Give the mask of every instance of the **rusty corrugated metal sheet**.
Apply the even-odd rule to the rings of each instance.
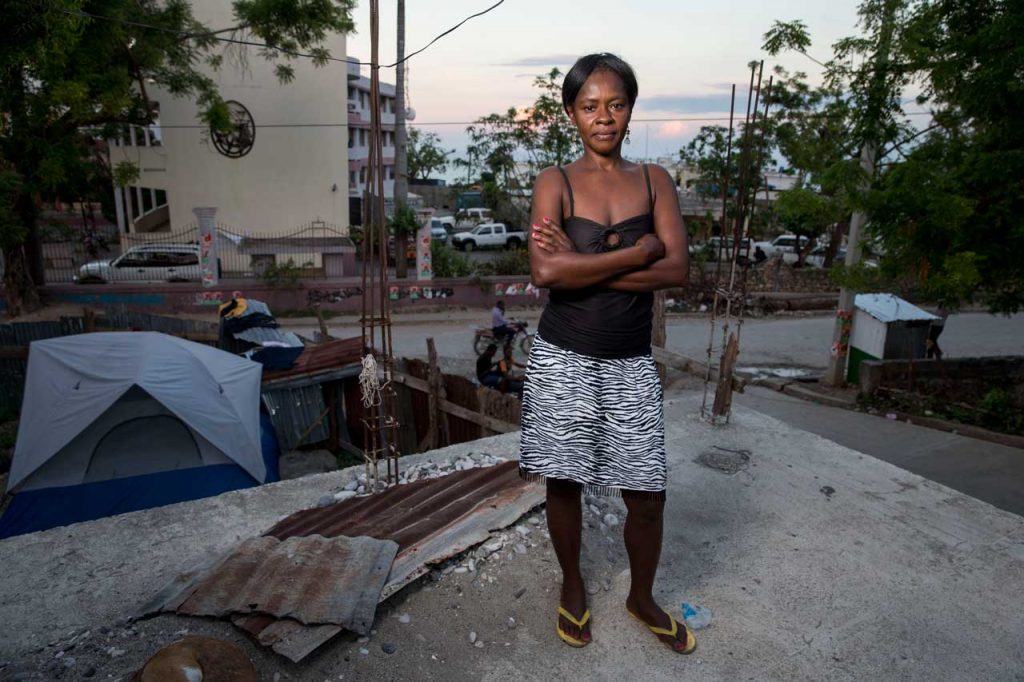
[[[514,460],[494,466],[458,471],[445,476],[392,487],[375,495],[351,498],[330,506],[300,511],[283,520],[266,533],[279,539],[316,534],[327,537],[364,535],[396,542],[400,548],[382,597],[386,597],[429,570],[429,564],[437,563],[487,539],[490,531],[506,527],[544,500],[543,487],[522,480],[518,474],[518,461]]]
[[[347,339],[341,339],[314,345],[307,346],[291,369],[271,372],[264,372],[263,377],[264,382],[310,374],[325,370],[338,368],[361,361],[361,336]]]
[[[294,537],[282,541],[266,535],[244,541],[214,568],[203,572],[160,606],[161,610],[175,611],[185,615],[216,617],[239,615],[254,615],[274,621],[285,619],[326,632],[321,626],[343,627],[361,634],[367,633],[372,625],[376,607],[397,550],[396,542],[365,537],[345,537],[325,538],[321,536]]]
[[[492,531],[509,526],[544,499],[543,486],[523,481],[517,474],[518,461],[510,461],[495,466],[455,472],[445,476],[392,487],[374,495],[349,499],[330,506],[299,511],[277,524],[267,532],[266,537],[287,542],[298,539],[324,537],[340,539],[345,536],[390,541],[397,551],[385,584],[379,592],[379,602],[384,600],[440,562],[486,540]],[[307,625],[292,617],[278,617],[261,613],[234,613],[232,622],[264,645],[293,661],[299,661],[341,631],[341,627],[330,624]],[[208,573],[201,568],[178,578],[142,610],[144,614],[173,609],[187,598],[189,591],[179,589],[183,583],[196,584],[193,574]],[[288,576],[277,576],[282,585],[288,585]]]
[[[307,535],[364,535],[394,541],[400,546],[388,580],[381,593],[382,601],[428,571],[430,567],[487,539],[492,531],[509,526],[544,499],[543,487],[523,481],[517,474],[518,461],[511,461],[491,467],[473,469],[393,487],[371,496],[349,499],[331,506],[297,512],[273,527],[267,534],[282,539]],[[235,623],[263,644],[297,662],[338,633],[324,629],[315,630],[292,620],[258,620],[250,618]]]

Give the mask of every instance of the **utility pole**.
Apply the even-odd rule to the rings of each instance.
[[[870,86],[872,97],[868,100],[869,117],[876,125],[875,130],[869,131],[862,144],[860,154],[860,167],[864,172],[866,185],[870,183],[874,173],[878,142],[877,125],[882,114],[881,109],[884,104],[884,91],[894,27],[894,14],[901,0],[887,0],[884,10],[877,49],[874,60],[874,69]],[[843,285],[840,292],[829,359],[829,366],[822,381],[831,386],[840,387],[845,384],[845,373],[854,309],[855,290]],[[862,209],[856,209],[851,216],[845,265],[848,269],[859,263],[862,255],[861,232],[868,218]]]
[[[405,0],[397,0],[397,57],[395,111],[395,151],[393,200],[395,209],[406,205],[408,197],[407,138],[405,122],[406,114],[405,89]],[[400,277],[406,276],[407,270],[405,260],[406,238],[404,234],[396,236],[396,274]]]

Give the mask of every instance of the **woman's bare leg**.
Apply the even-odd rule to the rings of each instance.
[[[561,605],[579,621],[586,610],[586,594],[580,567],[580,557],[582,528],[581,485],[571,481],[548,478],[547,483],[547,501],[546,506],[549,530],[553,547],[563,573],[561,596]],[[590,640],[590,625],[589,620],[582,629],[559,615],[562,630],[568,635],[586,641]]]
[[[671,629],[672,625],[669,617],[653,599],[653,586],[660,557],[662,542],[664,499],[652,499],[649,493],[638,493],[634,491],[622,490],[622,496],[628,511],[624,527],[624,538],[630,564],[631,584],[626,603],[628,609],[648,624],[662,628]],[[685,634],[681,627],[675,639],[667,635],[658,636],[680,650],[685,647]]]

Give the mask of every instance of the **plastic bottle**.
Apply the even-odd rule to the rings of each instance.
[[[706,627],[710,625],[712,621],[712,611],[708,608],[684,602],[682,604],[682,611],[686,625],[692,630],[698,630]]]

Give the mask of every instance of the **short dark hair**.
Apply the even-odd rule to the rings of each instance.
[[[617,56],[609,53],[594,53],[579,58],[565,76],[562,86],[562,101],[565,109],[570,109],[588,77],[596,71],[603,70],[609,71],[617,75],[623,81],[631,109],[637,99],[638,91],[638,84],[634,73],[629,64]]]
[[[498,346],[494,343],[489,343],[485,350],[486,353],[491,353],[496,352]]]

